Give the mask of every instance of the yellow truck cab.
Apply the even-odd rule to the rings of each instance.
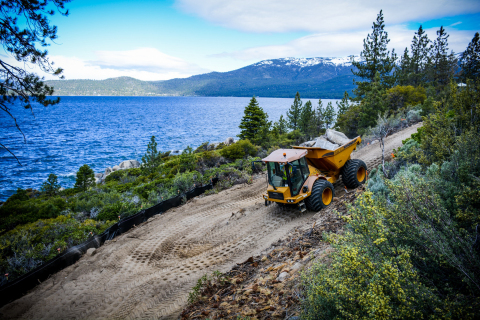
[[[331,203],[335,194],[333,185],[342,174],[343,183],[349,188],[355,188],[366,181],[367,168],[363,160],[351,159],[351,154],[362,140],[358,137],[334,150],[329,150],[316,147],[299,147],[295,146],[291,149],[280,149],[273,152],[261,161],[267,164],[268,184],[267,193],[263,195],[267,206],[270,201],[285,204],[298,204],[301,211],[305,211],[305,205],[311,211],[318,211],[327,206]]]

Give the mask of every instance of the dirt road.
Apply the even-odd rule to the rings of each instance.
[[[186,204],[157,216],[104,245],[92,256],[85,256],[75,264],[56,274],[23,297],[0,309],[0,318],[5,319],[165,319],[176,318],[186,303],[190,291],[200,277],[215,270],[225,272],[233,266],[266,249],[290,230],[308,221],[315,213],[310,211],[300,215],[297,210],[281,208],[275,204],[265,207],[261,195],[266,189],[266,175],[261,175],[250,185],[239,185],[216,194],[193,199]],[[380,164],[381,152],[377,144],[368,146],[354,153],[352,157],[363,159],[369,167]],[[386,147],[387,154],[401,145],[401,141],[416,131],[420,124],[388,137]],[[337,192],[342,192],[343,185],[336,183]]]

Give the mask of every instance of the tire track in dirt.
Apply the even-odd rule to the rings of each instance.
[[[316,213],[310,212],[300,214],[297,210],[273,205],[265,207],[261,195],[266,189],[266,175],[262,175],[250,185],[239,185],[216,194],[195,198],[184,205],[154,217],[98,249],[96,255],[83,257],[75,264],[59,272],[24,296],[0,309],[0,318],[6,319],[174,319],[186,304],[190,290],[200,277],[215,270],[228,271],[234,265],[268,248],[271,244],[284,236],[292,229],[302,225]],[[362,158],[370,169],[381,162],[381,154],[378,145],[369,145],[352,154],[352,158]],[[387,155],[421,125],[416,125],[387,138],[386,151]],[[341,180],[334,185],[337,193],[344,192]]]
[[[60,272],[25,296],[1,309],[2,318],[67,319],[101,318],[118,319],[133,318],[137,319],[170,318],[182,309],[192,287],[201,276],[215,270],[226,271],[234,264],[245,260],[252,255],[263,250],[291,229],[311,217],[314,213],[300,214],[296,209],[284,209],[275,205],[265,206],[261,195],[267,186],[263,175],[251,185],[236,186],[217,194],[194,199],[185,205],[167,212],[109,242],[97,250],[97,254],[91,257],[85,256],[80,261]]]

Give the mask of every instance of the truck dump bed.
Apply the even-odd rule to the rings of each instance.
[[[350,159],[351,153],[355,150],[357,145],[361,142],[360,135],[347,143],[334,150],[329,150],[317,147],[308,147],[292,146],[292,148],[297,149],[305,149],[308,151],[306,157],[308,164],[322,171],[338,171],[342,168],[346,161]]]

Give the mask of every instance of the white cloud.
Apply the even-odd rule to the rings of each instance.
[[[423,0],[385,1],[379,0],[361,1],[341,0],[333,1],[305,0],[301,1],[283,0],[201,0],[176,0],[176,6],[184,12],[195,15],[221,26],[249,32],[280,32],[303,31],[320,33],[369,28],[378,13],[382,8],[387,25],[404,23],[410,21],[422,21],[435,18],[452,16],[460,14],[480,12],[480,0]]]
[[[101,80],[114,77],[127,76],[142,80],[166,80],[176,78],[184,78],[193,75],[211,71],[199,67],[195,64],[190,63],[179,58],[167,55],[154,48],[141,48],[139,49],[124,51],[100,51],[96,52],[97,59],[93,61],[89,61],[76,57],[69,57],[57,55],[50,55],[49,59],[55,63],[55,67],[63,67],[65,79],[90,79]],[[45,79],[54,80],[59,78],[49,74],[45,74],[38,69],[38,67],[18,62],[10,56],[5,60],[20,67],[25,67],[30,71],[45,76]]]
[[[98,59],[94,61],[88,61],[88,65],[105,69],[109,69],[125,71],[129,71],[153,73],[157,73],[161,74],[166,73],[176,73],[195,74],[207,71],[197,66],[182,59],[165,54],[154,48],[140,48],[138,49],[123,51],[99,51],[95,52]]]
[[[362,30],[364,31],[346,32],[324,33],[314,34],[299,38],[282,45],[263,46],[250,48],[243,50],[212,55],[215,58],[231,58],[249,62],[275,58],[294,57],[330,57],[347,56],[352,54],[359,55],[363,48],[363,40],[371,30]],[[390,50],[394,48],[398,55],[401,55],[406,47],[410,47],[411,42],[414,35],[414,31],[408,29],[404,26],[392,26],[385,29],[388,33],[391,40],[388,47]],[[449,40],[449,48],[457,53],[463,52],[474,35],[474,31],[461,31],[445,28],[450,35]],[[431,40],[436,39],[436,29],[427,29],[426,32]]]

